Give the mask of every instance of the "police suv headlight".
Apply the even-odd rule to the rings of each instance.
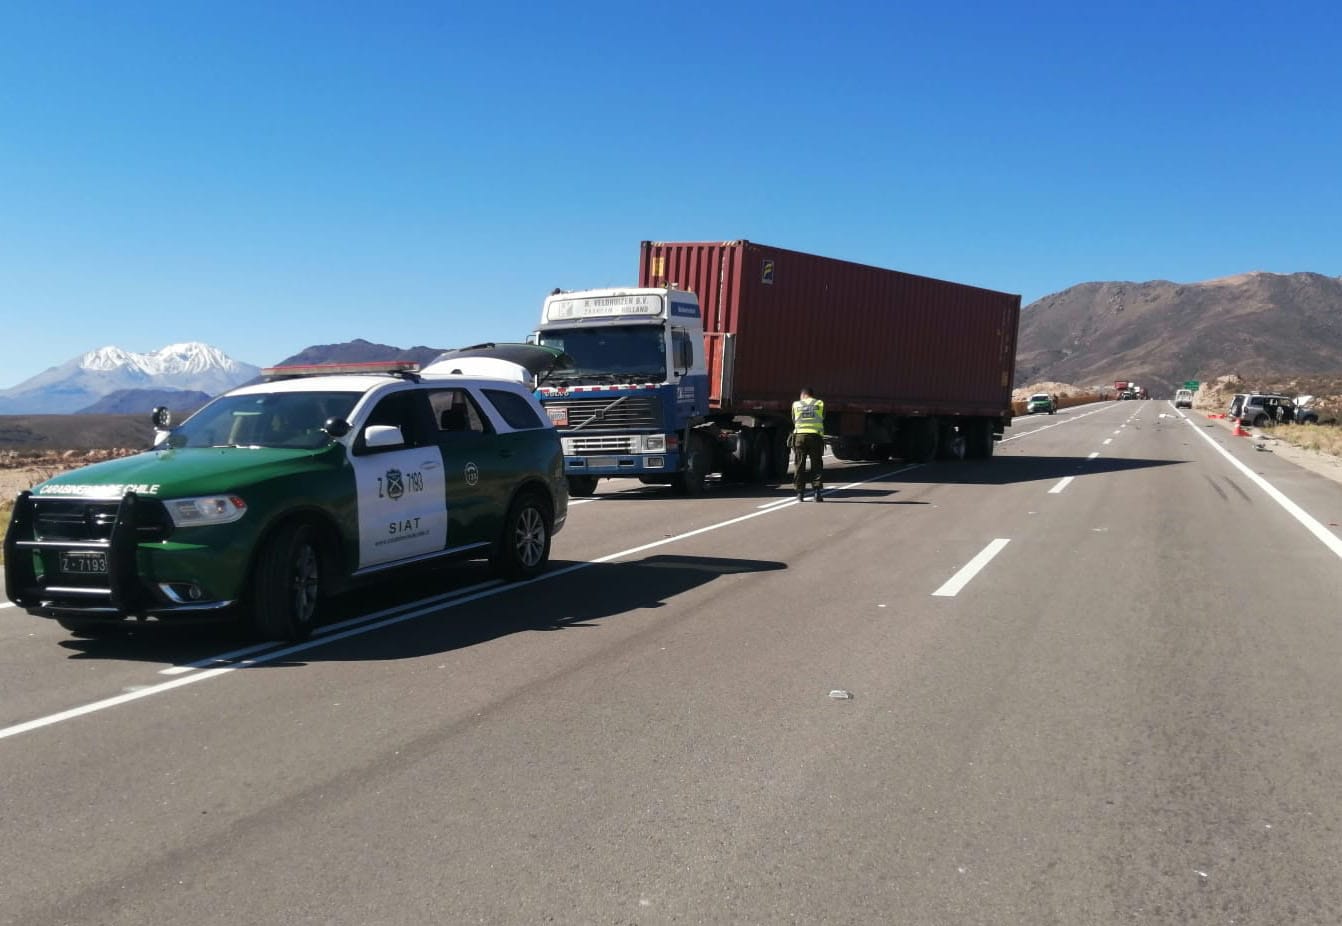
[[[210,496],[169,500],[163,503],[176,527],[183,527],[231,523],[240,519],[246,511],[246,502],[238,496]]]
[[[665,435],[645,435],[643,439],[643,448],[645,452],[664,452],[666,448],[666,440]]]

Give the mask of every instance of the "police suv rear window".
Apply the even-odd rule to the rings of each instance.
[[[549,425],[542,421],[531,404],[522,395],[502,390],[484,389],[484,394],[511,428],[520,430],[541,428]]]

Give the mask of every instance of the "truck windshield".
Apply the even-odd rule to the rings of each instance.
[[[278,392],[270,393],[224,396],[207,405],[169,434],[166,445],[173,448],[190,447],[277,447],[301,449],[315,449],[323,446],[331,439],[321,428],[328,418],[347,419],[361,393],[352,392]]]
[[[664,334],[660,326],[639,325],[635,326],[612,326],[575,329],[541,330],[539,334],[539,344],[560,349],[574,358],[574,368],[550,375],[550,381],[560,380],[642,381],[663,382],[666,378],[666,364]]]

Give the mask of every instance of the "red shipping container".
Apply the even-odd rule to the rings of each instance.
[[[812,386],[831,412],[873,412],[912,415],[1009,416],[1021,296],[743,241],[711,242],[642,242],[638,283],[640,287],[676,286],[696,293],[703,312],[713,408],[786,410],[804,385]]]

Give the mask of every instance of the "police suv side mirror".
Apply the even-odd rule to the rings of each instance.
[[[400,428],[396,426],[386,425],[370,425],[364,431],[365,446],[370,449],[392,447],[404,445],[405,441]]]
[[[327,418],[322,427],[323,431],[333,438],[338,439],[348,434],[351,429],[350,423],[342,418]]]

